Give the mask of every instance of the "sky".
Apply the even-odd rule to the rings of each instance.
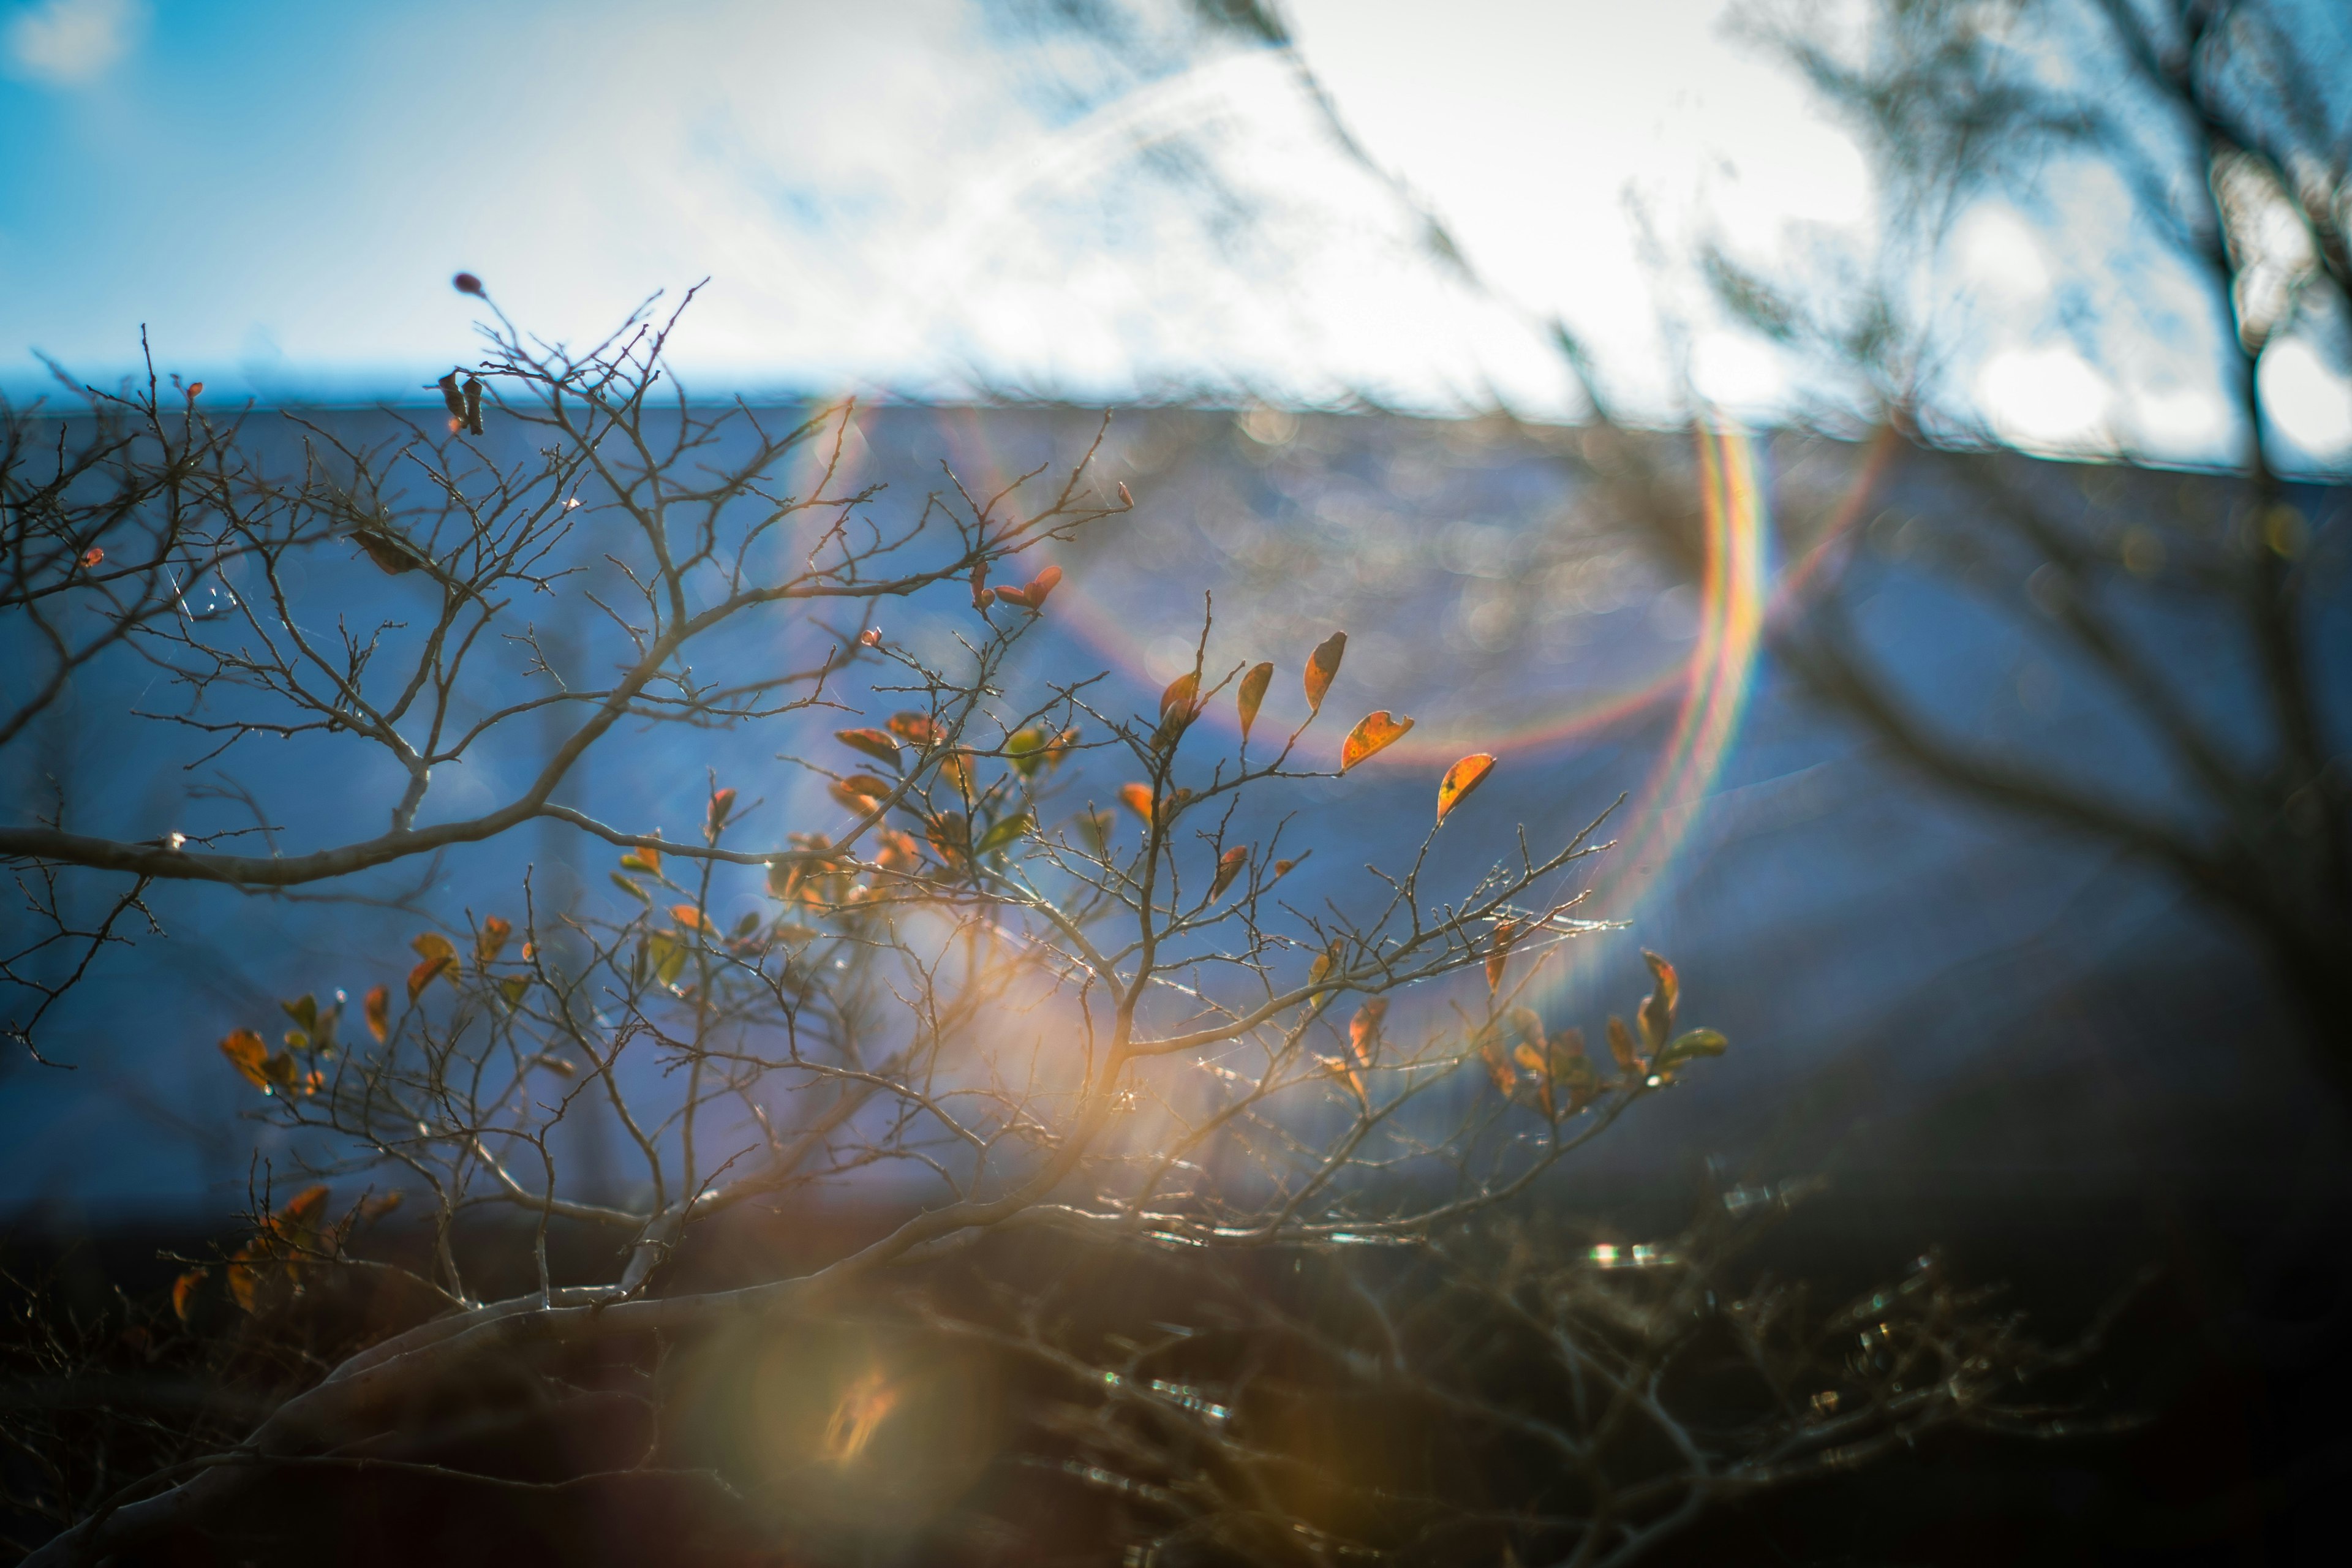
[[[335,6],[268,0],[0,0],[0,384],[20,396],[43,375],[38,353],[100,380],[134,364],[142,323],[162,364],[262,400],[406,395],[468,353],[474,308],[446,279],[470,268],[519,323],[553,339],[596,336],[647,295],[709,279],[677,344],[691,384],[714,392],[883,390],[949,398],[988,387],[1102,401],[1188,390],[1331,405],[1353,395],[1431,409],[1507,400],[1532,414],[1573,416],[1580,405],[1541,324],[1567,321],[1634,408],[1669,409],[1680,390],[1766,416],[1790,395],[1786,367],[1755,341],[1712,320],[1684,255],[1708,232],[1765,258],[1874,221],[1864,159],[1782,68],[1729,33],[1720,1],[1454,0],[1441,30],[1410,0],[1291,0],[1297,51],[1233,46],[1195,51],[1182,71],[1118,78],[1073,41],[1042,38],[978,0],[894,0],[876,6],[720,0],[646,8],[598,0]],[[1995,427],[2029,447],[2126,445],[2182,461],[2227,458],[2229,413],[2197,359],[2104,373],[2051,324],[2064,282],[2051,236],[1995,209],[1962,235],[1963,285],[1996,308],[1964,374]],[[2352,456],[2352,390],[2316,356],[2290,344],[2265,371],[2282,426],[2305,454]],[[1400,187],[1444,221],[1484,286],[1433,263]],[[1366,157],[1338,144],[1312,82]]]

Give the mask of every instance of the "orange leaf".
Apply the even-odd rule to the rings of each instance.
[[[1481,1047],[1481,1058],[1497,1089],[1507,1097],[1516,1089],[1517,1080],[1516,1069],[1503,1048],[1500,1039],[1490,1036]]]
[[[861,646],[871,648],[879,648],[882,644],[882,637],[878,628],[869,627],[861,633],[857,640]]]
[[[1347,633],[1340,631],[1333,634],[1312,651],[1305,671],[1304,686],[1310,710],[1318,711],[1325,695],[1339,668],[1347,640]]]
[[[704,929],[705,923],[701,915],[692,904],[679,903],[672,907],[670,912],[682,929],[689,931],[699,931]]]
[[[1296,858],[1282,858],[1274,862],[1274,879],[1278,880],[1288,873],[1307,856],[1303,855]]]
[[[1382,750],[1411,730],[1414,722],[1412,718],[1395,719],[1386,710],[1375,710],[1358,722],[1343,742],[1340,763],[1342,773]]]
[[[189,384],[186,389],[186,396],[191,402],[204,393],[205,384],[202,381],[195,381]]]
[[[895,767],[899,763],[900,742],[887,731],[868,727],[836,731],[836,739],[843,743]]]
[[[328,1186],[319,1184],[306,1188],[287,1203],[270,1221],[278,1236],[291,1239],[317,1229],[317,1221],[323,1212],[330,1194]]]
[[[1495,766],[1495,759],[1491,754],[1475,753],[1459,760],[1449,768],[1442,780],[1438,796],[1436,821],[1441,825],[1454,807],[1482,784]]]
[[[1491,994],[1498,992],[1506,969],[1508,952],[1518,932],[1518,921],[1505,921],[1498,923],[1495,929],[1493,946],[1486,963],[1486,973]]]
[[[407,996],[413,1005],[427,986],[455,962],[449,957],[432,957],[423,960],[411,970],[406,980]]]
[[[1153,799],[1150,785],[1139,782],[1131,782],[1121,786],[1118,793],[1120,801],[1148,825],[1151,824],[1153,814]]]
[[[80,565],[85,569],[94,569],[105,560],[105,552],[102,547],[93,545],[84,552],[80,558]]]
[[[389,1020],[388,1013],[389,991],[385,985],[378,984],[369,990],[363,1000],[363,1013],[366,1025],[371,1034],[379,1044],[383,1043],[388,1037]]]
[[[187,1320],[195,1290],[204,1279],[208,1277],[209,1270],[200,1268],[184,1273],[175,1279],[172,1292],[172,1303],[176,1317],[184,1323]]]
[[[1375,997],[1363,1004],[1351,1019],[1349,1026],[1350,1048],[1357,1062],[1366,1068],[1371,1065],[1373,1053],[1380,1044],[1381,1026],[1390,1004],[1385,997]]]
[[[1220,897],[1235,878],[1248,864],[1251,853],[1246,847],[1235,847],[1227,850],[1221,856],[1209,895],[1210,900],[1213,901]]]
[[[717,789],[711,795],[707,814],[706,837],[715,840],[730,815],[737,798],[737,791],[730,787]]]
[[[1026,595],[1029,606],[1034,610],[1042,610],[1047,597],[1064,578],[1064,572],[1058,565],[1047,564],[1027,584]]]
[[[971,853],[970,822],[963,813],[948,812],[931,818],[927,826],[927,837],[943,861],[952,867],[969,859]]]
[[[1177,678],[1165,688],[1160,702],[1159,710],[1163,722],[1181,708],[1186,723],[1197,712],[1199,704],[1199,678],[1197,673],[1189,671]]]
[[[496,958],[509,939],[512,928],[509,921],[492,915],[483,921],[476,941],[478,963],[488,963]]]
[[[256,1087],[267,1090],[270,1081],[264,1069],[268,1054],[266,1043],[257,1031],[240,1028],[218,1041],[219,1048],[243,1076]]]
[[[926,714],[911,711],[902,711],[893,715],[887,722],[889,733],[909,743],[927,747],[944,737],[940,730]]]
[[[656,847],[645,847],[633,848],[621,858],[620,864],[624,868],[642,871],[658,877],[660,873],[661,853]]]
[[[1243,678],[1237,690],[1237,701],[1242,739],[1245,745],[1274,672],[1272,662],[1262,662],[1250,669]]]
[[[437,932],[427,931],[420,934],[412,941],[411,947],[421,958],[446,960],[455,963],[457,956],[456,948],[449,939]]]

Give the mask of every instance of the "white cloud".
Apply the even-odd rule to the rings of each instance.
[[[2005,439],[2030,449],[2062,450],[2102,449],[2113,445],[2108,432],[2113,387],[2082,355],[2068,347],[2007,348],[1988,359],[1976,381],[1977,399],[1996,429]]]
[[[47,0],[18,9],[5,23],[5,47],[10,62],[21,74],[59,85],[80,85],[103,74],[131,49],[143,28],[147,15],[144,0]]]

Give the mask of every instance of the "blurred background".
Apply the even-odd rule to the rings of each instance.
[[[1138,704],[1184,667],[1210,592],[1219,657],[1293,662],[1333,626],[1349,629],[1349,700],[1420,721],[1380,762],[1310,792],[1321,889],[1421,823],[1432,778],[1465,749],[1501,757],[1479,826],[1446,845],[1465,869],[1510,847],[1507,824],[1580,825],[1623,793],[1593,907],[1633,930],[1599,942],[1549,1005],[1583,1022],[1638,994],[1643,945],[1682,966],[1688,1015],[1732,1036],[1733,1057],[1580,1166],[1565,1195],[1705,1190],[1828,1173],[1822,1237],[1944,1239],[2054,1300],[2088,1302],[2155,1261],[2199,1304],[2181,1330],[2240,1378],[2216,1445],[2248,1474],[2340,1475],[2345,1445],[2288,1387],[2341,1388],[2352,1193],[2352,841],[2346,472],[2352,471],[2352,21],[2330,0],[1605,5],[1577,0],[894,0],[893,4],[317,5],[44,0],[0,7],[0,387],[20,406],[68,374],[107,385],[152,353],[225,405],[425,404],[435,374],[473,353],[467,268],[514,320],[548,339],[593,340],[650,293],[701,284],[675,348],[691,394],[798,405],[854,395],[856,472],[919,498],[942,460],[982,481],[1078,452],[1110,409],[1103,461],[1139,511],[1072,551],[1037,667],[1087,662]],[[20,1229],[216,1221],[242,1201],[254,1136],[211,1040],[403,941],[405,916],[356,910],[328,934],[302,906],[255,900],[249,924],[204,926],[163,895],[163,925],[58,1015],[48,1051],[73,1071],[0,1059],[0,1202]],[[5,779],[12,811],[65,788],[103,829],[142,837],[229,808],[163,735],[127,756],[110,721],[142,696],[131,674],[95,673]],[[592,781],[602,809],[691,817],[705,783],[773,773],[772,734]],[[521,868],[601,884],[580,846],[551,835],[504,846],[478,885],[375,891],[478,902]],[[826,813],[821,780],[773,777],[763,805],[778,832]],[[494,758],[448,788],[447,811],[499,790]],[[343,798],[285,831],[324,835]]]

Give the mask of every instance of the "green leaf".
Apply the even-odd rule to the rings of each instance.
[[[657,931],[650,934],[648,943],[654,976],[665,989],[677,984],[688,955],[687,945],[667,931]]]
[[[1720,1057],[1727,1051],[1728,1042],[1724,1035],[1713,1029],[1702,1028],[1687,1031],[1675,1038],[1657,1057],[1653,1064],[1654,1071],[1700,1057]]]
[[[317,1029],[318,1008],[314,994],[306,994],[299,998],[290,1001],[280,1000],[281,1009],[307,1034]]]
[[[609,874],[612,881],[624,892],[644,903],[650,904],[650,896],[646,889],[638,883],[616,871]]]
[[[988,854],[1007,847],[1033,830],[1035,821],[1032,813],[1023,812],[999,820],[983,834],[975,847],[975,854]]]
[[[1014,769],[1024,779],[1034,776],[1044,761],[1049,738],[1042,729],[1026,728],[1013,732],[1007,737],[1004,750]]]
[[[531,982],[529,976],[510,976],[499,982],[499,988],[509,1008],[518,1006],[529,989]]]

